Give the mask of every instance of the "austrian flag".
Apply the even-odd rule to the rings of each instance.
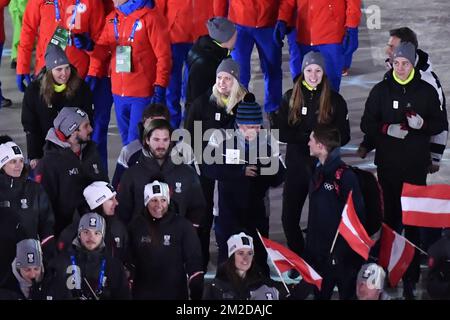
[[[389,274],[389,281],[392,287],[396,286],[409,266],[414,256],[415,250],[414,246],[411,244],[403,237],[384,224],[382,227],[381,246],[380,247],[379,264],[388,270]]]
[[[261,236],[262,242],[266,249],[269,256],[274,263],[276,268],[282,273],[289,270],[293,269],[297,270],[305,281],[316,286],[320,291],[322,282],[322,277],[310,266],[301,258],[293,252],[287,248],[273,241],[268,239]]]
[[[339,233],[342,235],[352,249],[366,260],[368,259],[370,248],[374,245],[375,241],[370,238],[360,221],[356,213],[354,205],[352,196],[352,192],[350,192],[348,198],[347,203],[344,208],[341,217],[341,221],[338,228]]]
[[[402,215],[403,224],[408,225],[439,228],[446,228],[450,227],[450,185],[442,185],[420,186],[404,183],[402,193],[401,201],[403,217]]]

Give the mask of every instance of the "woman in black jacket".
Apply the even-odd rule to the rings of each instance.
[[[24,166],[24,157],[22,152],[18,145],[8,136],[0,136],[0,205],[2,213],[7,212],[16,223],[8,227],[2,224],[2,237],[9,236],[8,237],[20,240],[24,238],[40,239],[46,258],[51,257],[54,253],[55,249],[54,240],[54,215],[47,195],[42,186],[31,180],[27,179],[28,173]],[[2,261],[5,259],[10,259],[5,256],[2,260],[1,264],[5,263],[10,264],[12,260],[6,261]]]
[[[280,292],[277,288],[276,282],[265,276],[263,272],[259,269],[257,264],[253,263],[254,253],[253,238],[242,232],[238,234],[234,234],[227,240],[228,250],[228,259],[218,267],[215,279],[210,284],[206,286],[203,297],[204,300],[280,300]]]
[[[341,95],[331,89],[329,82],[325,73],[325,65],[322,55],[318,52],[310,52],[303,58],[302,72],[295,82],[293,89],[288,90],[283,96],[277,118],[277,124],[279,129],[280,141],[287,143],[286,161],[287,171],[283,193],[282,223],[289,248],[300,255],[304,248],[304,239],[299,225],[303,206],[308,193],[308,188],[315,159],[310,156],[308,144],[310,134],[317,123],[326,124],[334,126],[339,130],[341,137],[341,145],[345,145],[350,139],[350,130],[348,116],[347,104]]]
[[[63,230],[58,239],[58,249],[63,250],[71,247],[72,240],[76,237],[78,229],[78,225],[81,215],[91,212],[95,212],[103,217],[106,223],[104,240],[107,252],[110,256],[123,261],[127,258],[128,238],[128,232],[126,227],[114,212],[119,202],[116,199],[116,191],[110,184],[104,181],[94,181],[83,190],[83,196],[88,206],[82,205],[80,208],[78,214],[76,214],[72,223]]]
[[[53,125],[53,121],[59,112],[64,107],[78,107],[84,110],[88,115],[92,124],[94,115],[92,94],[87,84],[78,75],[76,70],[69,62],[63,50],[56,46],[50,44],[45,55],[46,65],[40,72],[36,80],[31,83],[27,88],[23,99],[21,121],[26,134],[28,159],[33,170],[36,166],[38,161],[43,155],[43,147],[45,143],[45,138],[48,131]]]
[[[185,127],[190,132],[191,145],[194,151],[199,150],[203,152],[208,140],[204,141],[203,136],[208,129],[217,129],[222,128],[229,129],[233,128],[237,106],[243,99],[247,91],[239,82],[239,66],[232,58],[227,58],[221,62],[216,71],[216,82],[211,89],[196,99],[188,111]],[[215,181],[205,176],[203,172],[204,168],[200,165],[201,174],[200,180],[207,205],[204,222],[200,227],[198,231],[201,241],[204,264],[204,271],[206,271],[209,260],[209,254],[210,232],[213,222],[214,192],[214,187]],[[194,124],[201,124],[201,136],[195,136]],[[197,142],[203,144],[201,149],[194,147]],[[196,154],[196,160],[202,159],[202,155]]]

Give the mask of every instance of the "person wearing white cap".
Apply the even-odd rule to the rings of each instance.
[[[10,211],[17,221],[16,226],[19,225],[20,229],[16,227],[9,229],[2,225],[2,232],[3,236],[8,235],[15,239],[18,233],[18,229],[23,230],[25,238],[33,238],[41,240],[45,255],[48,259],[55,253],[54,232],[54,214],[48,197],[44,189],[37,183],[28,178],[28,172],[24,165],[24,157],[21,148],[8,136],[0,136],[0,208],[2,212]],[[4,256],[1,260],[12,258]],[[4,262],[9,264],[11,260]]]
[[[252,237],[243,232],[231,236],[227,241],[228,251],[228,259],[218,267],[215,279],[206,287],[203,298],[206,300],[280,300],[280,292],[277,288],[277,284],[262,273],[257,264],[253,263],[254,253],[254,241]]]
[[[43,280],[44,278],[44,268],[43,259],[40,242],[34,239],[25,239],[17,243],[16,248],[16,255],[14,259],[10,264],[11,272],[7,278],[3,280],[0,286],[0,300],[41,300],[46,299],[47,287]],[[47,299],[52,299],[49,295]]]
[[[123,261],[126,259],[126,252],[128,245],[128,233],[126,227],[115,214],[115,210],[118,204],[116,197],[116,192],[112,185],[104,181],[94,181],[84,189],[83,194],[85,200],[88,206],[88,209],[81,208],[79,213],[82,214],[88,212],[95,212],[102,216],[105,220],[106,225],[105,230],[105,243],[107,252],[113,257],[116,257]],[[79,216],[74,219],[73,223],[63,230],[58,240],[58,249],[63,250],[69,247],[78,229]]]
[[[110,181],[103,167],[96,145],[91,139],[92,128],[88,114],[79,108],[71,107],[64,107],[53,121],[54,128],[49,129],[46,138],[46,143],[44,149],[44,156],[39,162],[35,170],[35,180],[43,185],[49,196],[55,215],[55,235],[59,236],[62,230],[72,222],[75,211],[83,202],[83,190],[90,181]]]
[[[357,300],[390,300],[389,295],[383,290],[385,286],[385,278],[386,274],[382,267],[374,263],[363,264],[357,276],[356,289]]]
[[[163,182],[159,179],[147,184],[144,189],[144,209],[140,215],[135,216],[129,225],[130,245],[130,250],[132,254],[132,261],[135,267],[135,275],[133,285],[133,299],[158,300],[185,300],[189,298],[196,300],[201,299],[203,287],[203,278],[202,257],[199,239],[193,226],[186,218],[174,213],[169,206],[171,197],[168,184]]]
[[[426,179],[431,162],[430,151],[430,137],[447,129],[445,110],[440,107],[439,97],[435,89],[421,78],[420,72],[416,72],[414,65],[416,58],[416,47],[410,42],[402,42],[393,50],[393,70],[387,72],[383,80],[373,87],[366,102],[360,126],[370,141],[376,141],[375,156],[375,164],[377,168],[377,176],[383,191],[384,205],[384,222],[400,234],[402,230],[402,210],[400,201],[403,184],[426,185]],[[409,299],[414,297],[414,287],[420,276],[420,267],[418,250],[404,277],[404,296]],[[419,228],[411,226],[405,226],[405,235],[412,243],[419,243]]]
[[[110,256],[105,249],[105,219],[97,213],[91,212],[83,215],[79,221],[77,234],[73,240],[72,247],[60,254],[50,265],[51,270],[49,272],[55,276],[52,282],[52,289],[56,299],[83,300],[125,300],[130,298],[130,293],[126,274],[122,262],[118,259]]]

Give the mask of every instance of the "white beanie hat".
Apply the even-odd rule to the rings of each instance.
[[[113,186],[108,183],[104,181],[95,181],[85,188],[83,192],[83,195],[91,210],[93,210],[101,205],[106,201],[110,199],[117,194]]]
[[[11,160],[19,158],[24,158],[23,154],[19,146],[15,143],[11,141],[2,144],[0,144],[0,169],[8,162]]]
[[[379,290],[384,288],[384,282],[386,274],[382,267],[375,263],[369,263],[363,265],[360,270],[357,277],[357,283],[365,283],[368,288],[372,289],[379,289]]]
[[[165,197],[168,203],[170,202],[170,192],[168,184],[155,180],[155,181],[151,183],[146,185],[144,189],[144,204],[146,207],[148,203],[153,197],[157,196],[160,196]]]
[[[252,237],[247,235],[243,232],[241,232],[241,233],[233,235],[229,238],[227,242],[228,250],[228,257],[229,257],[235,252],[240,249],[246,248],[249,249],[254,250],[253,242],[253,238]]]

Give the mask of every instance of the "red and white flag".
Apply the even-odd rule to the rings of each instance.
[[[342,235],[352,249],[366,260],[368,259],[370,248],[374,245],[375,241],[370,238],[360,221],[356,213],[354,205],[352,196],[352,192],[350,192],[348,198],[347,203],[344,208],[341,217],[341,221],[338,228],[338,232]]]
[[[402,193],[401,201],[403,217],[402,216],[403,224],[408,225],[427,227],[444,228],[450,227],[450,185],[441,184],[428,186],[420,186],[404,183]]]
[[[415,251],[415,247],[402,236],[397,233],[383,223],[382,229],[381,244],[379,258],[379,264],[388,270],[389,276],[389,281],[392,287],[396,286],[409,266],[414,256]]]
[[[268,239],[261,236],[262,241],[270,258],[271,258],[275,265],[281,273],[292,269],[296,269],[301,275],[303,279],[307,282],[316,286],[320,291],[322,282],[322,277],[310,266],[300,257],[296,254],[287,248],[278,243]]]

